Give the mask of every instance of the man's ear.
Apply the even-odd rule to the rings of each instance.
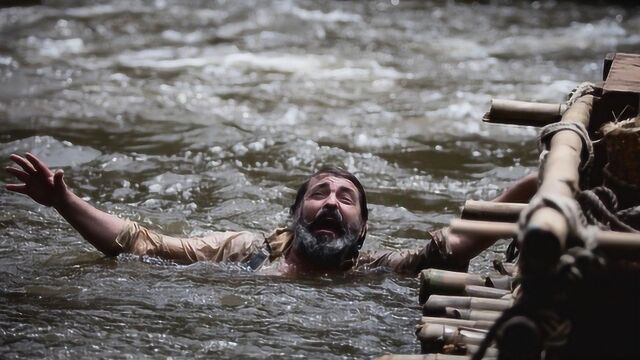
[[[361,249],[365,240],[368,228],[368,224],[365,224],[362,229],[359,235],[358,240],[358,249]]]

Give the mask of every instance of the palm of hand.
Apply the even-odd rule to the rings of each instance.
[[[7,184],[5,189],[27,195],[40,204],[47,206],[54,206],[58,204],[67,190],[63,180],[63,174],[60,169],[54,173],[40,160],[32,154],[27,153],[24,158],[13,153],[9,158],[22,168],[8,167],[5,169],[23,183],[21,184]]]

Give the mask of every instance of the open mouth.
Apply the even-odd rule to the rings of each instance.
[[[330,236],[334,238],[344,235],[345,232],[342,224],[339,220],[334,217],[320,217],[313,222],[309,227],[310,232],[315,235],[321,235]]]

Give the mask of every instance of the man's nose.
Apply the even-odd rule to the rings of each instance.
[[[338,206],[338,201],[335,193],[331,193],[325,200],[323,207],[332,208],[337,208]]]

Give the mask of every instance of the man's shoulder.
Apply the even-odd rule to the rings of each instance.
[[[271,235],[265,238],[265,242],[269,250],[270,255],[270,259],[272,260],[286,254],[290,248],[293,238],[293,231],[288,228],[278,228],[273,231]]]

